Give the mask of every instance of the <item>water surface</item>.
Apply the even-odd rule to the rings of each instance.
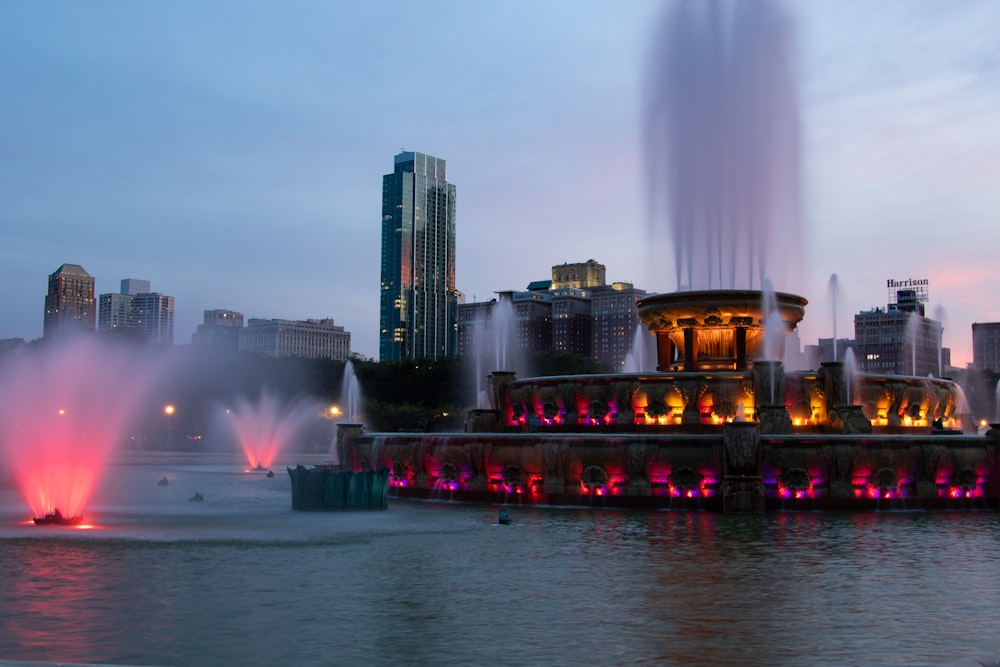
[[[304,513],[291,511],[289,478],[280,464],[273,479],[243,471],[238,459],[225,457],[133,455],[114,466],[87,516],[91,530],[58,529],[28,525],[29,514],[7,481],[0,488],[0,558],[5,578],[0,603],[0,659],[162,665],[278,664],[545,665],[855,665],[946,664],[1000,656],[996,616],[996,583],[1000,578],[1000,517],[994,513],[784,513],[753,517],[681,512],[645,512],[513,507],[514,524],[497,524],[498,506],[391,501],[388,512]],[[205,502],[187,501],[197,490]]]

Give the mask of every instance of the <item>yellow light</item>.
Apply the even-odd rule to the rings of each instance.
[[[171,404],[167,404],[164,408],[164,412],[166,415],[170,415],[174,414],[175,410],[175,406]]]

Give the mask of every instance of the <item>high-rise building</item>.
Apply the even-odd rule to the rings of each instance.
[[[151,292],[151,284],[149,280],[131,279],[123,279],[121,282],[121,286],[120,293],[124,295],[130,295],[134,296],[140,294]]]
[[[605,266],[592,259],[585,262],[552,266],[552,279],[531,282],[523,292],[498,292],[500,298],[485,302],[459,305],[459,354],[483,354],[484,341],[488,344],[498,339],[496,329],[504,319],[502,309],[507,302],[512,308],[511,338],[516,349],[552,350],[587,356],[612,369],[621,369],[630,351],[640,322],[636,302],[647,293],[627,282],[605,283]]]
[[[136,294],[133,298],[133,311],[135,315],[136,327],[148,341],[172,346],[174,331],[174,297],[152,292]]]
[[[455,287],[455,229],[456,187],[447,180],[445,160],[414,152],[403,152],[395,156],[394,172],[383,176],[380,321],[380,361],[409,360],[454,355],[456,351],[458,293]]]
[[[593,358],[614,370],[621,370],[635,338],[637,329],[642,325],[642,330],[647,329],[640,322],[636,302],[647,294],[645,290],[635,288],[630,282],[615,282],[610,285],[595,286],[591,290],[592,331],[591,352]]]
[[[145,280],[122,279],[120,293],[110,293],[99,295],[98,330],[103,333],[122,331],[131,331],[152,342],[167,345],[173,345],[174,321],[174,297],[150,291],[150,282]]]
[[[48,338],[70,332],[93,332],[95,328],[96,314],[94,292],[94,279],[82,266],[74,264],[64,264],[48,277],[48,289],[44,304],[43,337]]]
[[[854,353],[859,369],[863,372],[920,376],[942,376],[947,359],[942,348],[943,327],[941,323],[926,317],[924,302],[927,297],[927,280],[906,282],[919,282],[917,289],[890,279],[890,301],[885,310],[879,308],[855,314],[855,338]]]
[[[988,323],[972,323],[973,360],[972,365],[975,370],[1000,371],[1000,322],[990,322]]]

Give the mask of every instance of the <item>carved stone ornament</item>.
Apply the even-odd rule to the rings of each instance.
[[[726,459],[731,467],[743,469],[754,466],[757,460],[759,441],[758,431],[755,427],[747,428],[738,428],[726,427],[724,438]]]

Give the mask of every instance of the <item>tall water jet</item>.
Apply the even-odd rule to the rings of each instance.
[[[843,375],[845,386],[846,403],[849,405],[854,405],[858,392],[859,368],[853,350],[849,349],[845,351],[843,362]]]
[[[1000,424],[1000,380],[998,380],[995,388],[995,392],[994,396],[995,406],[994,423]]]
[[[493,326],[494,344],[496,355],[494,370],[512,370],[513,356],[513,351],[515,343],[515,321],[513,304],[511,299],[502,295],[494,307],[492,320]]]
[[[837,274],[831,274],[828,286],[830,297],[832,314],[833,346],[833,361],[838,362],[837,337],[837,328],[838,302],[840,294],[839,280]]]
[[[477,409],[485,409],[489,407],[488,375],[495,371],[525,371],[525,353],[517,346],[517,321],[511,292],[501,292],[491,304],[487,321],[481,322],[473,329],[470,350],[472,358],[471,369],[474,375],[472,384],[475,392],[475,401]]]
[[[285,403],[277,396],[265,390],[255,402],[245,398],[237,399],[233,408],[229,410],[226,423],[236,438],[247,459],[251,469],[262,470],[269,469],[278,453],[314,418],[318,408],[309,401],[299,400]]]
[[[79,517],[106,469],[113,451],[126,439],[131,422],[143,406],[156,373],[157,361],[149,358],[149,349],[105,342],[91,337],[46,344],[9,356],[0,370],[0,449],[3,453],[4,466],[10,469],[26,503],[37,519],[58,512],[64,517]]]
[[[937,377],[943,377],[944,373],[943,364],[943,348],[942,341],[939,339],[937,347]],[[943,330],[946,323],[946,312],[943,306],[937,305],[934,312],[934,319],[941,324]]]
[[[761,287],[766,276],[778,287],[796,278],[800,239],[800,134],[796,86],[793,78],[791,24],[773,2],[720,2],[689,0],[672,4],[657,43],[645,122],[650,220],[657,233],[660,219],[667,218],[672,233],[677,289],[725,289]],[[770,261],[780,244],[780,262]]]
[[[645,326],[639,323],[634,333],[629,351],[625,357],[622,370],[626,373],[640,373],[652,371],[655,366],[655,353],[654,340]]]
[[[342,415],[350,422],[362,422],[362,398],[360,385],[352,362],[348,361],[345,365],[343,378],[341,384],[341,392],[340,396]]]
[[[910,356],[910,375],[917,376],[917,354],[918,340],[921,327],[920,316],[917,312],[912,312],[908,315],[904,329],[904,345],[903,350],[909,350]]]

